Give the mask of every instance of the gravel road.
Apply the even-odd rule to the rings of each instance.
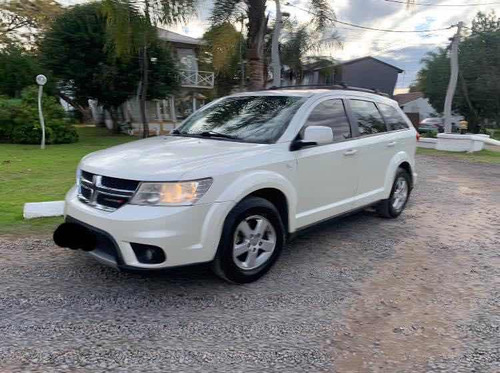
[[[229,285],[219,280],[204,266],[180,269],[161,274],[143,275],[120,273],[99,264],[83,254],[56,247],[47,239],[0,240],[0,371],[79,372],[87,371],[272,372],[500,372],[500,167],[426,156],[418,156],[419,184],[405,213],[397,220],[383,220],[368,211],[327,223],[306,232],[289,245],[272,271],[257,283],[241,286]]]

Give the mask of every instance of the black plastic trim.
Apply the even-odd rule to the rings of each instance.
[[[79,224],[85,227],[91,231],[94,232],[98,233],[106,237],[113,244],[115,252],[116,252],[116,263],[118,267],[123,266],[125,266],[125,263],[121,254],[121,252],[117,243],[115,239],[107,232],[103,230],[83,222],[68,215],[67,214],[65,221],[69,223],[72,223]]]

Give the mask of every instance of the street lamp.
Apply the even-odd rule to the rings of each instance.
[[[41,149],[45,149],[45,126],[42,108],[42,102],[43,86],[47,83],[47,79],[45,75],[40,74],[36,76],[36,82],[39,86],[38,99],[38,107],[40,122],[42,130],[42,132]]]

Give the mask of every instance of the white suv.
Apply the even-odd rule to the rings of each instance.
[[[83,158],[78,168],[76,185],[66,194],[65,221],[54,233],[54,240],[59,246],[85,250],[104,263],[123,269],[160,269],[210,261],[216,273],[225,279],[237,283],[252,282],[267,272],[279,256],[287,238],[302,229],[318,222],[374,204],[383,217],[395,218],[403,211],[416,180],[415,165],[416,131],[395,101],[377,94],[351,89],[285,89],[237,94],[217,100],[191,115],[172,135],[151,138],[122,145],[90,154]]]

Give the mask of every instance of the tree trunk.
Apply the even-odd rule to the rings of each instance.
[[[67,103],[82,114],[82,122],[84,123],[88,123],[93,122],[93,119],[92,112],[89,106],[83,107],[85,106],[80,105],[68,96],[61,92],[57,92],[58,96]]]
[[[117,108],[113,107],[109,107],[109,111],[112,123],[113,130],[112,128],[112,130],[114,134],[118,134],[120,133],[120,129],[119,122],[117,114]]]
[[[467,117],[469,123],[468,130],[473,133],[478,133],[479,131],[479,119],[478,114],[471,102],[468,92],[468,88],[464,77],[462,73],[459,72],[459,77],[461,85],[462,92],[463,94],[470,111],[471,115],[468,119]]]
[[[264,49],[264,37],[268,19],[265,15],[265,0],[248,1],[248,16],[249,20],[248,33],[248,44],[247,53],[249,61],[248,64],[249,86],[250,90],[256,90],[261,89],[264,85],[263,59]]]
[[[143,127],[143,138],[149,137],[149,126],[147,116],[147,110],[146,106],[147,102],[148,77],[149,62],[148,58],[147,47],[145,46],[142,51],[141,67],[142,71],[142,78],[140,94],[139,101],[140,99],[140,111],[141,119]]]
[[[273,71],[273,87],[281,87],[281,67],[279,51],[279,40],[281,31],[282,23],[282,16],[280,6],[280,0],[275,0],[276,10],[276,20],[274,29],[272,37],[272,50],[271,54]]]

